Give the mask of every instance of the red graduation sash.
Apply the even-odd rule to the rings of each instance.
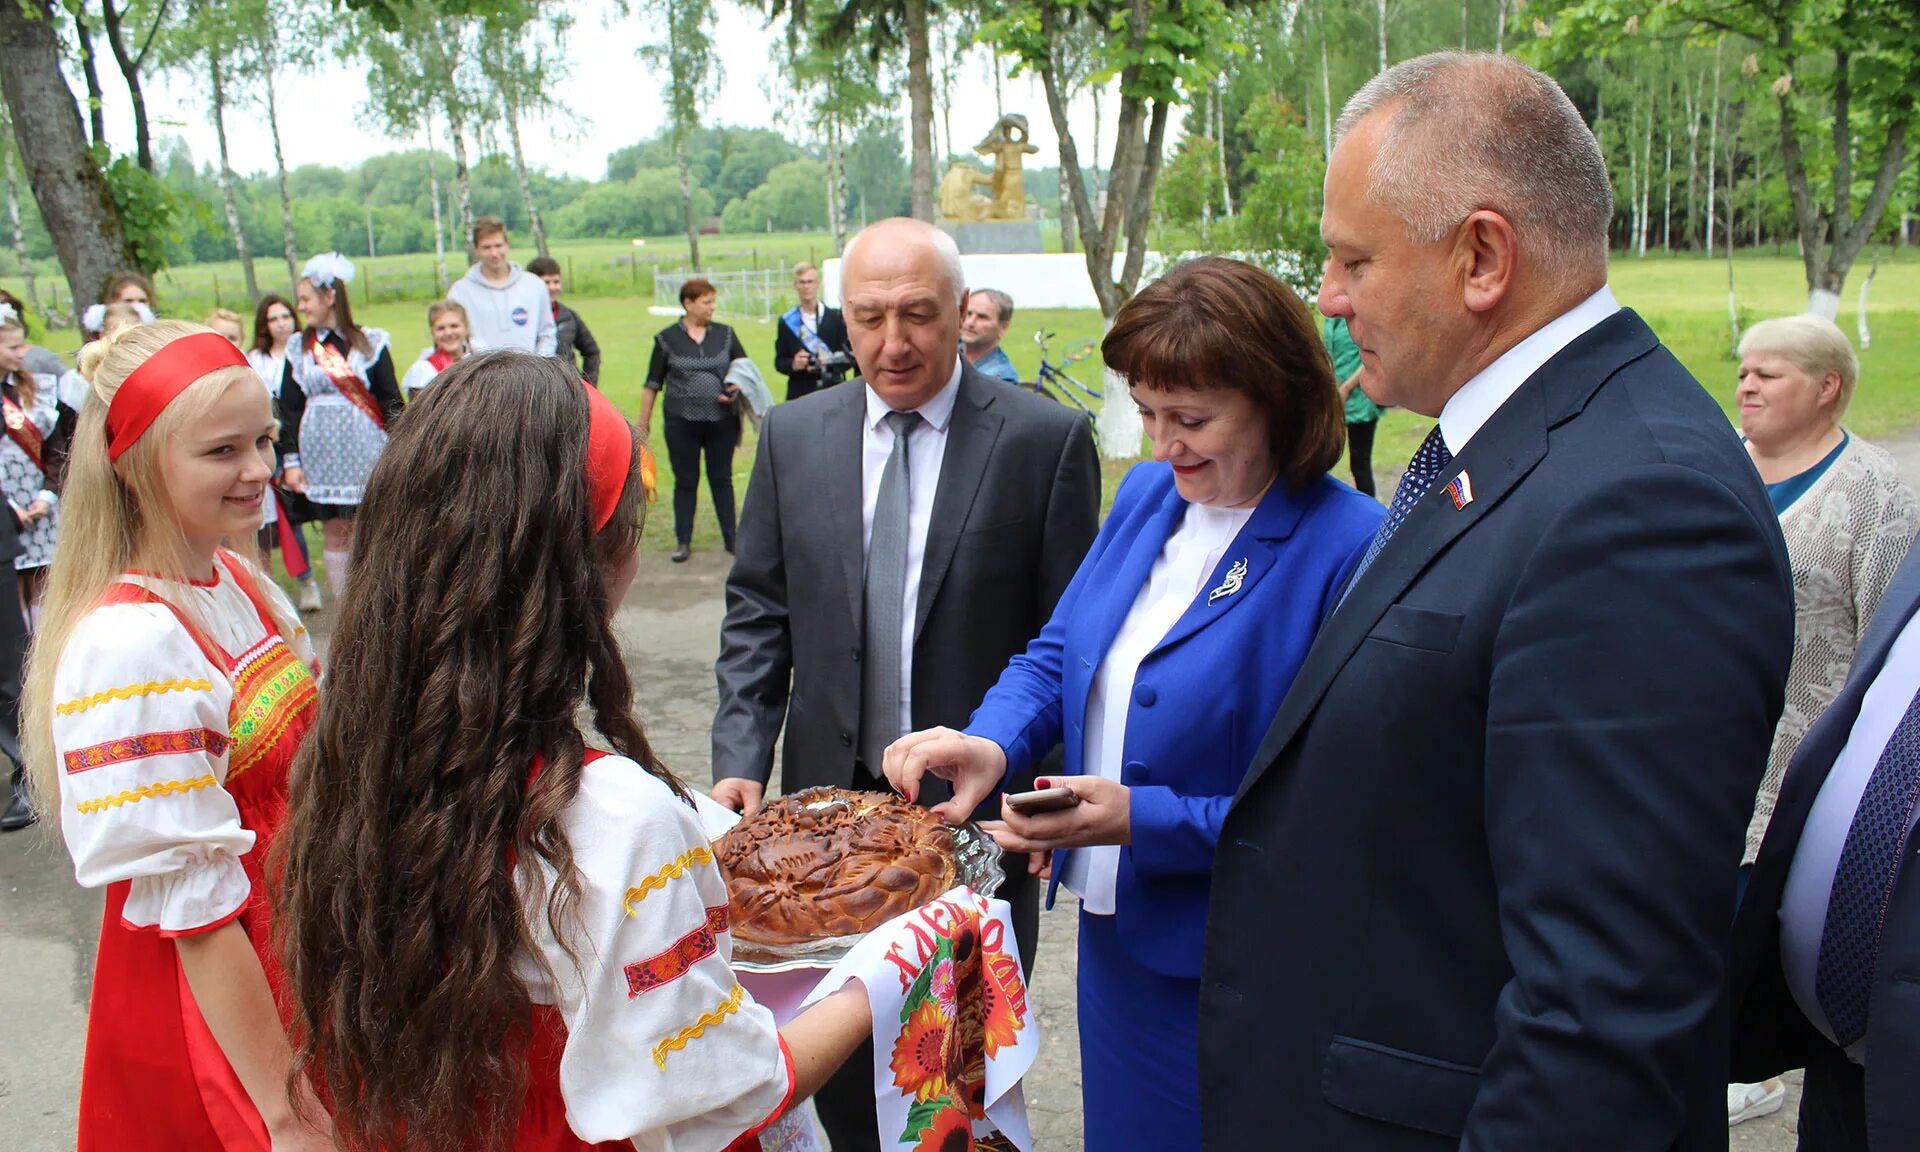
[[[4,415],[6,435],[25,452],[37,470],[44,472],[43,456],[44,446],[44,436],[19,403],[12,397],[0,393],[0,410]]]
[[[384,431],[387,425],[383,411],[359,376],[353,372],[345,358],[331,345],[319,337],[317,330],[309,329],[307,336],[307,349],[309,354],[343,396]]]

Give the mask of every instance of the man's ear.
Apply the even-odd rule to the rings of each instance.
[[[1479,210],[1469,215],[1459,228],[1456,251],[1462,274],[1463,303],[1472,312],[1486,312],[1497,306],[1511,289],[1517,275],[1519,250],[1515,231],[1510,221],[1499,213],[1489,210]]]

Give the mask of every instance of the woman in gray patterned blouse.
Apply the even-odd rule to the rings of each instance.
[[[1746,446],[1768,490],[1787,545],[1794,579],[1796,627],[1785,701],[1747,837],[1743,868],[1752,864],[1772,815],[1785,771],[1800,742],[1844,684],[1858,641],[1887,585],[1920,528],[1920,505],[1889,454],[1845,430],[1840,423],[1855,390],[1860,365],[1848,338],[1830,321],[1811,314],[1755,323],[1741,338],[1737,403]],[[1784,1100],[1784,1084],[1729,1085],[1729,1123],[1776,1111]]]
[[[663,391],[665,395],[665,432],[668,457],[674,480],[674,519],[677,545],[671,559],[684,563],[690,555],[701,460],[704,454],[709,491],[727,553],[734,552],[735,505],[730,458],[740,439],[740,416],[735,403],[739,390],[725,381],[731,363],[747,356],[736,334],[728,326],[712,322],[718,294],[711,282],[697,277],[683,283],[679,295],[684,317],[655,335],[639,420],[643,437],[650,439],[654,408]]]

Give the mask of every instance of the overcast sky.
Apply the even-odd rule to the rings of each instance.
[[[529,163],[569,175],[599,180],[609,152],[658,133],[664,119],[658,82],[635,53],[657,34],[639,16],[619,17],[612,0],[579,0],[569,46],[570,67],[548,79],[566,116],[522,128]],[[364,113],[364,65],[338,62],[309,75],[286,74],[277,90],[288,167],[314,162],[348,166],[366,157],[424,141],[396,141],[383,136]],[[719,98],[708,114],[709,122],[780,129],[781,99],[771,61],[784,46],[784,32],[766,27],[762,15],[726,0],[719,0],[719,45],[725,74]],[[218,155],[203,84],[196,78],[168,74],[146,87],[155,136],[184,136],[198,163],[212,162]],[[957,71],[951,119],[956,150],[967,150],[989,131],[996,118],[992,74],[986,53],[977,49],[964,54]],[[262,110],[248,103],[229,113],[228,128],[233,167],[242,174],[272,170],[272,150]],[[1037,164],[1057,164],[1057,144],[1038,79],[1023,77],[1002,83],[1004,109],[1028,115]],[[103,59],[108,133],[117,150],[133,151],[132,122],[125,91],[110,59]],[[1092,102],[1084,98],[1074,110],[1073,129],[1085,159],[1093,131]],[[1103,106],[1103,153],[1110,153],[1115,100]],[[903,87],[899,103],[903,131],[907,104]]]

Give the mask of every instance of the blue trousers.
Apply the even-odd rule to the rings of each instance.
[[[1165,976],[1139,965],[1120,943],[1114,917],[1083,913],[1080,918],[1078,989],[1085,1142],[1088,1152],[1201,1152],[1197,1039],[1198,980]]]

